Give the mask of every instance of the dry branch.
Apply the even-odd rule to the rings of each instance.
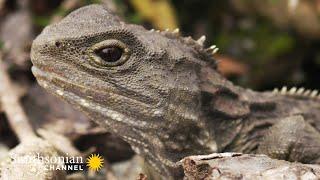
[[[3,110],[7,116],[9,123],[11,127],[21,142],[27,141],[30,138],[35,138],[36,136],[33,130],[23,109],[19,100],[19,96],[16,92],[15,87],[11,81],[6,69],[5,65],[3,62],[1,52],[0,54],[0,83],[1,81],[0,88],[0,98],[1,106]]]
[[[292,163],[287,161],[272,159],[267,156],[263,155],[244,154],[236,153],[214,153],[214,154],[199,156],[193,156],[187,157],[181,160],[184,170],[185,174],[185,179],[189,180],[198,179],[203,179],[207,180],[214,179],[229,179],[227,180],[240,179],[252,180],[261,179],[280,179],[278,180],[290,179],[315,180],[320,178],[320,165],[312,165],[297,163]]]
[[[14,85],[11,81],[5,66],[2,60],[1,51],[0,53],[0,100],[3,110],[7,116],[8,121],[11,127],[17,136],[21,143],[16,147],[10,151],[8,155],[5,159],[1,159],[0,166],[0,179],[37,179],[42,180],[64,178],[66,172],[62,171],[56,171],[53,169],[44,168],[51,165],[50,163],[39,159],[38,155],[45,158],[56,157],[58,153],[54,146],[49,143],[49,142],[37,137],[31,126],[28,118],[25,113],[19,100],[20,95],[17,92]]]

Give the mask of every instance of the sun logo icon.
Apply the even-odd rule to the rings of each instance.
[[[96,171],[100,170],[103,166],[104,161],[103,157],[98,154],[91,154],[87,159],[86,161],[87,165],[87,167],[90,169],[88,170]]]

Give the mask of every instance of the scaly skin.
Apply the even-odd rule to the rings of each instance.
[[[84,112],[93,120],[110,131],[120,136],[130,144],[135,152],[143,156],[150,165],[163,175],[167,177],[178,177],[180,172],[178,161],[184,157],[190,155],[229,151],[251,153],[260,152],[276,158],[309,163],[320,163],[320,101],[316,91],[312,92],[293,89],[288,92],[284,90],[280,93],[269,92],[259,93],[233,85],[218,73],[212,54],[216,51],[214,47],[206,49],[202,46],[204,37],[196,41],[191,38],[184,38],[179,36],[178,31],[170,32],[149,31],[140,26],[123,23],[118,17],[102,7],[97,5],[91,5],[80,9],[70,14],[60,22],[46,27],[43,31],[33,42],[31,57],[34,65],[32,70],[40,85],[52,93],[62,98]]]

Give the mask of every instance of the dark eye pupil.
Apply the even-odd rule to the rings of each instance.
[[[97,51],[96,52],[97,55],[102,59],[107,62],[114,62],[118,61],[121,57],[123,52],[122,49],[115,47],[106,47],[108,48],[101,49]]]

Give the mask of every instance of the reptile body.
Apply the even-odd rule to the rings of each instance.
[[[163,175],[169,177],[176,177],[180,173],[178,161],[187,156],[198,154],[206,154],[214,152],[226,152],[263,153],[275,158],[306,163],[320,163],[320,97],[316,91],[293,88],[288,91],[285,87],[277,92],[257,92],[234,85],[218,73],[216,62],[211,55],[217,51],[214,46],[207,48],[203,45],[205,38],[194,40],[190,37],[180,37],[178,30],[170,31],[147,30],[141,26],[125,23],[107,9],[98,5],[91,5],[79,9],[73,12],[58,23],[46,27],[43,31],[33,42],[31,58],[34,66],[32,70],[40,85],[52,93],[60,97],[82,111],[98,124],[127,141],[135,152],[145,158],[146,162]]]

